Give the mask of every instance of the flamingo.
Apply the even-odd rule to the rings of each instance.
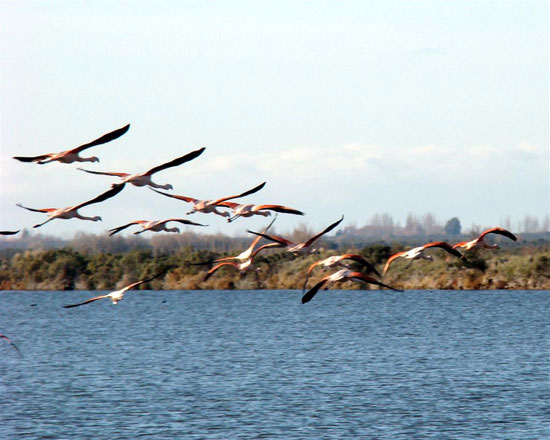
[[[329,257],[325,259],[314,262],[309,268],[307,274],[306,279],[304,283],[303,290],[305,290],[308,280],[312,272],[316,266],[322,265],[324,269],[326,269],[335,266],[340,266],[349,269],[349,267],[341,262],[344,260],[351,260],[356,262],[364,266],[370,271],[375,273],[379,278],[380,275],[374,266],[367,261],[362,255],[356,254],[343,254]]]
[[[226,257],[214,260],[210,263],[220,263],[210,269],[204,279],[204,282],[219,269],[224,266],[230,266],[234,267],[243,275],[246,271],[252,267],[253,258],[261,251],[266,248],[281,247],[280,243],[271,243],[265,244],[254,250],[255,247],[262,238],[261,235],[255,238],[247,249],[238,255],[233,257]],[[263,233],[267,232],[274,222],[276,218],[276,216],[264,230]],[[231,261],[229,260],[237,260],[240,262]]]
[[[192,210],[186,214],[189,215],[197,212],[208,213],[212,213],[224,217],[228,217],[231,215],[227,212],[221,212],[217,210],[217,205],[225,201],[246,196],[257,192],[265,186],[265,181],[263,183],[252,189],[239,194],[221,198],[216,200],[201,200],[185,196],[168,194],[163,192],[152,189],[154,191],[165,196],[170,197],[193,204]]]
[[[463,255],[452,247],[449,243],[440,241],[438,242],[434,242],[428,243],[422,246],[414,248],[408,251],[399,252],[389,257],[384,267],[383,272],[384,276],[390,266],[390,264],[398,258],[403,258],[411,260],[411,262],[407,267],[415,260],[422,259],[433,261],[433,257],[430,255],[426,255],[425,252],[428,249],[436,247],[440,248],[453,255],[462,259]]]
[[[194,151],[175,159],[169,162],[155,167],[144,173],[133,174],[113,172],[102,172],[87,170],[82,168],[78,168],[79,170],[93,174],[115,176],[121,178],[124,183],[128,182],[135,186],[140,187],[147,186],[169,190],[173,189],[171,184],[160,185],[155,183],[150,179],[152,175],[167,168],[174,167],[190,161],[202,154],[205,149],[204,147],[198,150]]]
[[[33,228],[37,228],[55,219],[66,219],[77,218],[83,220],[87,220],[96,222],[102,220],[100,216],[88,217],[81,215],[77,210],[86,206],[101,202],[110,198],[118,194],[124,188],[125,184],[121,184],[113,185],[111,189],[90,200],[75,206],[63,208],[55,208],[35,209],[26,207],[19,203],[17,206],[35,212],[48,213],[48,219],[42,223],[33,226]]]
[[[324,230],[311,238],[305,242],[296,244],[284,238],[277,236],[272,235],[268,235],[264,233],[260,233],[248,230],[248,232],[265,238],[276,243],[283,245],[280,247],[285,247],[287,251],[292,253],[295,255],[299,255],[316,253],[319,252],[315,249],[310,249],[310,246],[318,239],[323,235],[329,232],[341,223],[344,218],[344,216],[339,220],[329,226]]]
[[[348,269],[342,269],[334,273],[325,277],[319,282],[302,297],[302,304],[308,303],[323,286],[327,289],[335,282],[343,280],[350,280],[373,284],[396,291],[401,291],[383,283],[375,279],[360,272],[352,271]]]
[[[171,219],[151,221],[145,220],[137,220],[122,226],[117,227],[109,230],[111,236],[133,225],[140,225],[143,229],[140,231],[134,232],[134,234],[140,234],[147,231],[158,232],[162,232],[160,231],[179,233],[180,231],[177,227],[169,228],[165,225],[169,222],[178,222],[186,225],[203,226],[208,226],[202,224],[196,223],[185,219],[177,218],[171,218]]]
[[[93,141],[75,148],[57,153],[52,153],[31,157],[27,157],[17,156],[13,158],[22,162],[35,162],[39,164],[44,164],[56,161],[67,164],[75,162],[99,162],[99,158],[95,156],[85,158],[78,156],[80,152],[91,147],[107,143],[116,139],[122,136],[129,130],[130,124],[108,133]]]
[[[240,204],[232,202],[223,201],[216,204],[219,206],[230,208],[233,212],[233,216],[227,219],[228,223],[235,220],[239,217],[250,217],[254,215],[268,216],[272,215],[270,211],[298,215],[305,215],[303,212],[298,210],[281,205],[271,204],[253,205],[255,204]]]
[[[498,227],[494,227],[487,230],[480,234],[476,239],[466,242],[461,242],[453,245],[453,249],[459,248],[463,248],[465,251],[474,250],[482,248],[491,249],[498,249],[499,245],[495,243],[491,245],[485,242],[484,239],[487,234],[495,234],[502,235],[514,241],[517,241],[517,237],[509,231],[503,228]]]
[[[17,351],[20,356],[22,356],[20,351],[19,349],[11,339],[5,335],[0,333],[0,339],[4,339],[5,340]]]
[[[65,308],[70,308],[79,306],[87,304],[101,299],[108,298],[111,300],[113,305],[116,305],[118,302],[123,300],[126,292],[131,289],[145,283],[153,280],[157,278],[166,273],[167,269],[157,274],[153,277],[135,282],[128,285],[119,290],[111,292],[111,293],[104,295],[97,296],[80,303],[62,306]]]
[[[15,230],[17,231],[0,231],[0,235],[14,235],[21,231],[19,230]]]

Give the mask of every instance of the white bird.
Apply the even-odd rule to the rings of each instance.
[[[48,220],[42,223],[33,226],[33,228],[37,228],[55,219],[68,219],[77,218],[83,220],[87,220],[96,222],[102,220],[100,216],[88,217],[79,214],[78,209],[85,207],[85,206],[101,202],[110,198],[118,194],[124,188],[125,184],[116,184],[118,185],[113,185],[111,189],[90,200],[75,206],[63,208],[55,208],[35,209],[26,207],[19,203],[17,206],[35,212],[48,213]]]
[[[463,248],[465,251],[478,249],[482,248],[493,249],[498,249],[499,245],[495,243],[491,245],[485,242],[484,239],[487,234],[496,234],[504,236],[514,241],[517,241],[517,237],[509,231],[503,228],[498,227],[494,227],[485,231],[479,235],[476,239],[466,242],[461,242],[453,245],[453,249],[459,248]]]
[[[424,253],[428,249],[436,247],[442,249],[451,254],[459,258],[463,258],[463,255],[452,247],[449,243],[440,241],[438,242],[434,242],[428,243],[422,246],[414,248],[408,251],[399,252],[389,257],[384,267],[383,271],[383,275],[385,275],[391,264],[394,261],[398,258],[402,258],[411,260],[410,266],[413,260],[423,259],[433,261],[433,257]]]
[[[167,272],[164,270],[152,277],[147,279],[138,281],[128,285],[121,289],[110,293],[109,294],[97,296],[80,303],[62,306],[65,308],[70,308],[88,304],[95,301],[102,299],[109,298],[115,306],[118,302],[123,300],[125,293],[129,290],[142,284],[153,280],[157,278]]]
[[[44,164],[56,161],[67,164],[75,162],[99,162],[99,158],[95,156],[85,158],[78,156],[80,152],[91,147],[107,143],[116,139],[125,134],[129,130],[130,124],[108,133],[93,141],[75,148],[57,153],[52,153],[31,157],[27,157],[17,156],[12,158],[24,162],[35,162],[39,164]]]
[[[178,222],[182,224],[188,225],[201,226],[208,226],[202,224],[196,223],[185,219],[177,218],[170,218],[172,219],[160,220],[155,220],[151,221],[145,220],[137,220],[122,226],[117,227],[109,230],[111,236],[133,225],[138,225],[142,227],[142,230],[133,233],[136,234],[140,234],[147,231],[158,232],[162,232],[160,231],[179,233],[180,231],[178,227],[169,228],[165,225],[169,222]]]
[[[278,243],[288,251],[296,255],[316,253],[318,251],[315,249],[310,249],[310,246],[323,235],[329,232],[341,223],[344,218],[344,216],[339,220],[329,226],[324,230],[311,238],[305,242],[296,244],[282,237],[277,236],[273,235],[269,235],[248,230],[248,232],[265,238],[271,241]]]
[[[396,291],[400,291],[377,280],[371,277],[359,272],[352,271],[348,269],[342,269],[334,273],[325,277],[319,282],[302,297],[302,304],[308,303],[323,286],[326,290],[335,282],[343,280],[350,280],[373,284]]]
[[[303,288],[305,290],[309,278],[313,270],[319,265],[323,266],[323,269],[327,269],[334,266],[340,266],[347,269],[350,269],[348,265],[342,263],[343,260],[351,260],[362,265],[375,274],[380,277],[380,275],[374,266],[367,261],[362,255],[356,254],[343,254],[329,257],[325,259],[317,261],[310,265],[306,277]]]
[[[202,148],[175,159],[169,162],[155,167],[146,172],[133,174],[113,172],[102,172],[94,171],[78,168],[79,170],[93,174],[115,176],[121,178],[123,183],[130,183],[135,186],[140,187],[147,186],[169,190],[173,189],[171,184],[158,185],[151,180],[151,175],[168,168],[178,166],[194,159],[200,155],[205,149],[204,147]]]
[[[165,196],[192,203],[193,209],[186,214],[189,215],[197,212],[208,213],[212,213],[224,217],[228,217],[231,215],[227,212],[221,212],[217,210],[217,205],[225,201],[246,196],[257,192],[265,186],[265,182],[256,187],[240,194],[225,197],[214,200],[201,200],[190,197],[169,194],[152,189],[154,191]]]

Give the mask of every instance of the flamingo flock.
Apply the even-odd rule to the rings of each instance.
[[[243,198],[257,193],[265,186],[266,182],[239,194],[202,200],[187,196],[165,193],[157,189],[173,190],[172,184],[158,184],[152,181],[152,175],[169,168],[177,167],[195,160],[204,153],[206,148],[202,147],[141,173],[107,172],[78,168],[78,170],[95,175],[104,175],[120,178],[120,183],[112,184],[110,189],[85,202],[64,208],[30,208],[18,203],[19,207],[34,212],[45,213],[48,217],[45,221],[32,227],[38,228],[55,219],[77,219],[97,222],[103,219],[98,216],[83,216],[78,210],[93,204],[103,203],[119,194],[128,183],[137,187],[147,186],[157,194],[193,205],[187,215],[197,213],[212,214],[226,218],[229,223],[241,217],[270,216],[272,212],[276,213],[272,221],[261,232],[247,231],[256,237],[247,249],[236,256],[221,258],[201,264],[215,265],[205,272],[204,281],[215,275],[221,267],[232,267],[242,275],[251,270],[258,271],[253,262],[258,253],[266,249],[280,249],[292,258],[297,258],[318,253],[311,245],[343,223],[344,216],[304,242],[296,243],[283,237],[266,233],[275,221],[277,213],[304,216],[303,211],[280,204],[265,204],[237,203],[229,200]],[[409,250],[396,253],[388,258],[380,275],[377,269],[361,255],[351,253],[332,256],[315,262],[309,266],[302,289],[302,304],[309,303],[321,289],[326,290],[338,282],[353,281],[395,291],[399,290],[381,281],[395,261],[399,259],[409,260],[408,267],[416,260],[423,259],[433,261],[434,257],[427,252],[433,249],[440,249],[460,260],[464,259],[464,253],[484,249],[498,249],[499,245],[486,243],[485,238],[491,233],[516,241],[517,237],[506,229],[495,227],[485,231],[472,241],[451,244],[441,241],[428,243]],[[17,161],[42,165],[56,161],[62,164],[70,164],[76,162],[100,162],[97,156],[83,157],[79,155],[84,150],[114,141],[129,132],[129,124],[105,134],[93,141],[75,148],[55,153],[49,153],[36,156],[14,156]],[[171,218],[162,220],[136,220],[108,230],[110,237],[134,225],[143,228],[133,234],[140,234],[148,231],[179,233],[178,227],[167,228],[167,223],[174,222],[191,226],[203,227],[208,226],[182,218]],[[152,277],[137,281],[111,293],[94,297],[79,303],[63,306],[70,309],[103,299],[110,299],[114,305],[122,300],[127,291],[158,278],[167,272],[164,271]],[[338,267],[338,270],[325,276],[308,290],[307,284],[316,267],[328,270]],[[363,272],[352,269],[345,261],[350,261],[363,268]],[[18,347],[6,336],[0,333],[0,337],[19,351]],[[0,231],[0,235],[16,235],[19,230]],[[258,246],[262,238],[269,242]]]

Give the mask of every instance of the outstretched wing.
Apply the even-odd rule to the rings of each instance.
[[[120,184],[112,185],[111,189],[103,193],[91,200],[82,203],[71,208],[71,210],[77,210],[85,206],[101,202],[113,197],[119,193],[124,189],[125,183]]]
[[[97,296],[80,303],[62,306],[65,308],[69,308],[76,307],[90,303],[104,298],[106,298],[110,295],[100,295],[102,296]]]
[[[438,242],[434,242],[426,244],[422,246],[424,249],[436,247],[440,248],[453,255],[459,258],[463,258],[463,255],[447,242],[440,241]]]
[[[178,166],[182,164],[192,160],[201,155],[205,149],[205,147],[202,148],[175,159],[169,162],[153,168],[143,174],[146,175],[151,175],[162,170],[172,167]]]
[[[129,223],[125,225],[110,229],[109,230],[110,233],[109,236],[115,235],[117,233],[133,225],[139,224],[144,221],[139,220],[141,221],[136,221]]]
[[[21,231],[19,230],[15,230],[17,231],[0,231],[0,235],[14,235]]]
[[[281,205],[268,204],[264,204],[262,205],[258,205],[254,206],[253,210],[254,212],[262,210],[268,210],[277,212],[282,213],[292,214],[299,215],[306,215],[303,212],[298,210]]]
[[[16,156],[12,158],[23,162],[39,162],[48,159],[54,155],[53,153],[49,153],[49,154],[42,155],[30,157],[29,157]]]
[[[389,268],[391,263],[396,259],[403,256],[403,255],[407,253],[407,251],[401,251],[389,257],[384,267],[382,275],[384,276]]]
[[[114,176],[122,178],[129,176],[131,174],[126,173],[108,172],[103,172],[87,170],[82,168],[77,168],[77,169],[91,174],[102,175]]]
[[[212,202],[211,201],[211,205],[218,205],[218,204],[231,199],[243,197],[253,194],[257,192],[263,188],[267,182],[263,182],[263,183],[249,190],[237,195],[234,195],[218,199]]]
[[[21,203],[19,203],[15,205],[17,206],[27,210],[34,212],[38,212],[45,213],[52,212],[56,210],[56,208],[52,208],[36,209],[23,206]]]
[[[342,218],[329,226],[324,230],[318,234],[312,237],[305,243],[304,247],[308,247],[315,241],[323,235],[329,232],[337,226],[343,221],[344,217],[342,214]]]
[[[238,270],[239,266],[237,263],[229,262],[223,262],[219,264],[210,269],[206,275],[203,281],[207,281],[218,269],[224,266],[228,266],[229,265],[237,268]]]
[[[95,140],[89,143],[84,144],[69,151],[69,153],[78,153],[88,148],[99,145],[107,143],[116,139],[123,135],[129,130],[130,124],[118,129],[106,134]]]
[[[325,277],[319,282],[303,296],[301,301],[303,305],[304,304],[310,301],[327,281],[328,277]]]
[[[373,284],[390,289],[394,291],[396,291],[400,292],[403,290],[396,289],[379,281],[374,278],[362,273],[358,272],[352,272],[346,277],[356,280],[371,284]]]
[[[175,218],[171,218],[173,219],[168,219],[164,221],[164,223],[171,222],[169,221],[178,222],[186,225],[201,226],[205,227],[209,225],[206,225],[198,223],[185,219]]]
[[[0,333],[0,338],[5,340],[17,351],[20,356],[22,356],[22,355],[19,349],[12,340],[5,335],[1,334]]]
[[[264,238],[265,238],[269,240],[280,244],[286,247],[294,245],[292,242],[284,238],[277,236],[264,234],[248,230],[246,231],[250,233]]]
[[[501,235],[506,237],[514,241],[517,241],[517,237],[514,234],[507,230],[503,228],[498,227],[494,227],[483,232],[479,237],[480,241],[486,235],[490,233]]]
[[[377,276],[381,276],[375,267],[365,259],[362,255],[356,254],[345,254],[341,256],[341,260],[346,260],[345,259],[354,261],[362,265],[368,269],[369,271],[374,272]]]
[[[194,198],[178,195],[174,195],[165,193],[149,187],[152,191],[156,192],[165,196],[173,198],[184,201],[190,203],[195,203],[200,200]]]

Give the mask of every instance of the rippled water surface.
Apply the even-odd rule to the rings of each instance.
[[[26,438],[135,439],[140,437],[202,439],[245,438],[314,439],[367,438],[390,439],[432,438],[541,439],[550,434],[550,377],[549,316],[550,292],[512,291],[409,291],[401,293],[332,290],[319,293],[312,302],[301,306],[298,291],[132,291],[117,307],[104,300],[68,310],[60,306],[93,297],[98,292],[0,292],[0,331],[11,337],[23,354],[22,358],[3,340],[0,345],[0,438]]]

